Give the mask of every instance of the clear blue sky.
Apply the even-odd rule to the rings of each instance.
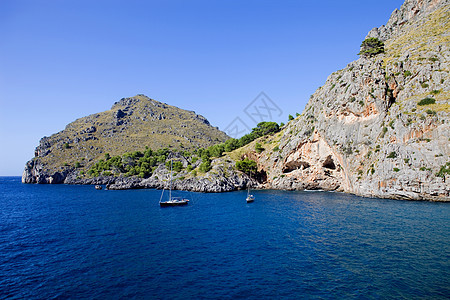
[[[75,119],[108,109],[122,97],[144,94],[154,99],[202,114],[215,126],[224,129],[238,116],[250,127],[254,125],[242,111],[263,90],[283,112],[282,116],[273,118],[276,122],[286,121],[288,114],[301,113],[310,95],[325,82],[328,75],[358,58],[359,45],[371,28],[385,24],[393,10],[400,7],[403,1],[397,0],[334,1],[194,0],[190,1],[160,0],[154,1],[122,0],[52,0],[1,0],[0,5],[0,139],[0,175],[21,175],[25,162],[31,158],[40,138],[58,132]]]

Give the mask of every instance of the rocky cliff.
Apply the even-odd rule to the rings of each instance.
[[[214,159],[211,171],[205,173],[201,173],[193,175],[189,171],[183,170],[175,174],[172,184],[172,188],[176,190],[181,190],[197,192],[226,192],[258,186],[258,182],[254,179],[236,170],[234,166],[235,162],[225,157]],[[160,189],[164,188],[168,189],[170,181],[170,171],[161,164],[151,177],[146,179],[121,177],[115,178],[114,182],[107,184],[107,188],[113,190],[129,189],[152,188]]]
[[[387,25],[371,30],[367,37],[374,37],[384,42],[385,52],[376,55],[364,56],[329,76],[325,84],[312,95],[302,114],[288,123],[279,135],[260,139],[266,149],[261,155],[251,150],[254,145],[249,145],[243,155],[255,157],[259,170],[267,174],[267,181],[262,184],[265,188],[288,189],[318,189],[342,191],[367,196],[401,199],[423,199],[449,201],[450,189],[448,170],[450,151],[450,91],[449,64],[450,28],[449,1],[439,0],[407,0],[400,9],[394,11]]]
[[[22,178],[23,183],[75,183],[79,174],[87,170],[107,153],[112,156],[143,149],[147,146],[153,149],[169,148],[188,151],[201,147],[207,147],[228,139],[227,135],[213,126],[202,116],[190,111],[183,110],[173,106],[153,100],[143,95],[128,98],[124,98],[114,104],[110,110],[78,119],[67,125],[65,129],[49,137],[43,137],[35,151],[35,157],[27,162]],[[86,178],[83,183],[110,182],[116,179]]]

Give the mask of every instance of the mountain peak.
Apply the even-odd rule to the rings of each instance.
[[[389,39],[402,34],[407,30],[409,26],[417,21],[421,23],[426,21],[429,14],[448,5],[450,2],[449,0],[406,0],[400,8],[393,11],[386,25],[383,25],[377,28],[373,28],[368,34],[366,38],[374,37],[380,39],[381,41],[385,41]],[[416,24],[417,27],[420,24]]]

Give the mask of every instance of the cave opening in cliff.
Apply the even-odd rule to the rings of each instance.
[[[324,168],[335,170],[336,168],[336,166],[331,156],[332,155],[329,155],[324,162],[323,165]]]
[[[282,171],[284,173],[288,173],[298,169],[306,169],[310,167],[310,164],[304,161],[291,161],[287,163],[286,163]]]
[[[255,178],[258,182],[259,183],[265,183],[267,180],[267,175],[266,171],[262,169],[262,170],[257,171],[256,175],[255,173]]]

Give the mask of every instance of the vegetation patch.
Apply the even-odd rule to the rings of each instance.
[[[417,105],[422,106],[433,104],[437,103],[436,102],[436,100],[432,98],[428,97],[427,97],[423,99],[418,102]]]
[[[375,168],[373,163],[370,167],[370,168],[367,173],[370,173],[372,176],[375,172]]]
[[[387,127],[383,127],[381,135],[381,138],[383,138],[387,132],[388,130],[388,128]]]
[[[393,129],[395,129],[393,125],[395,121],[396,120],[391,120],[393,121],[390,121],[388,125]]]
[[[394,151],[390,153],[389,154],[387,157],[388,158],[396,158],[397,157],[397,153]]]
[[[202,154],[202,164],[200,164],[199,169],[201,172],[206,173],[210,171],[212,169],[211,160],[207,155],[208,154],[204,154],[203,156]]]
[[[250,175],[251,173],[255,174],[257,170],[257,166],[256,162],[247,158],[246,158],[243,160],[237,161],[235,167],[240,171],[246,174]]]
[[[217,145],[211,146],[214,148],[218,148],[217,155],[216,157],[220,157],[224,151],[229,152],[244,146],[248,144],[258,138],[266,135],[276,133],[280,131],[280,126],[275,122],[261,122],[257,124],[257,127],[253,128],[251,133],[245,135],[239,139],[230,139],[223,143]]]
[[[384,45],[384,43],[377,38],[372,37],[364,40],[361,45],[361,49],[358,55],[370,57],[374,56],[378,54],[383,53],[385,52]]]
[[[167,148],[156,151],[153,151],[148,147],[145,152],[135,151],[126,153],[121,156],[115,156],[111,157],[108,153],[105,154],[105,158],[96,163],[88,170],[87,175],[95,177],[100,176],[101,173],[104,176],[122,175],[127,176],[132,176],[136,175],[142,178],[146,178],[151,176],[154,167],[162,163],[165,163],[171,151]]]
[[[166,165],[165,163],[167,169],[170,169],[172,167],[172,168],[175,172],[179,172],[183,169],[183,165],[181,161],[173,161],[173,163],[170,162],[172,161],[166,161]],[[171,165],[172,163],[172,166]]]
[[[265,150],[261,145],[260,143],[256,143],[255,146],[255,151],[258,153],[260,153],[264,151]]]
[[[429,109],[427,109],[426,112],[427,114],[432,116],[436,115],[436,111]]]
[[[445,181],[445,177],[446,175],[450,175],[450,162],[447,162],[445,165],[441,166],[440,170],[439,171],[436,175],[436,176],[441,177],[444,179],[444,183]]]

